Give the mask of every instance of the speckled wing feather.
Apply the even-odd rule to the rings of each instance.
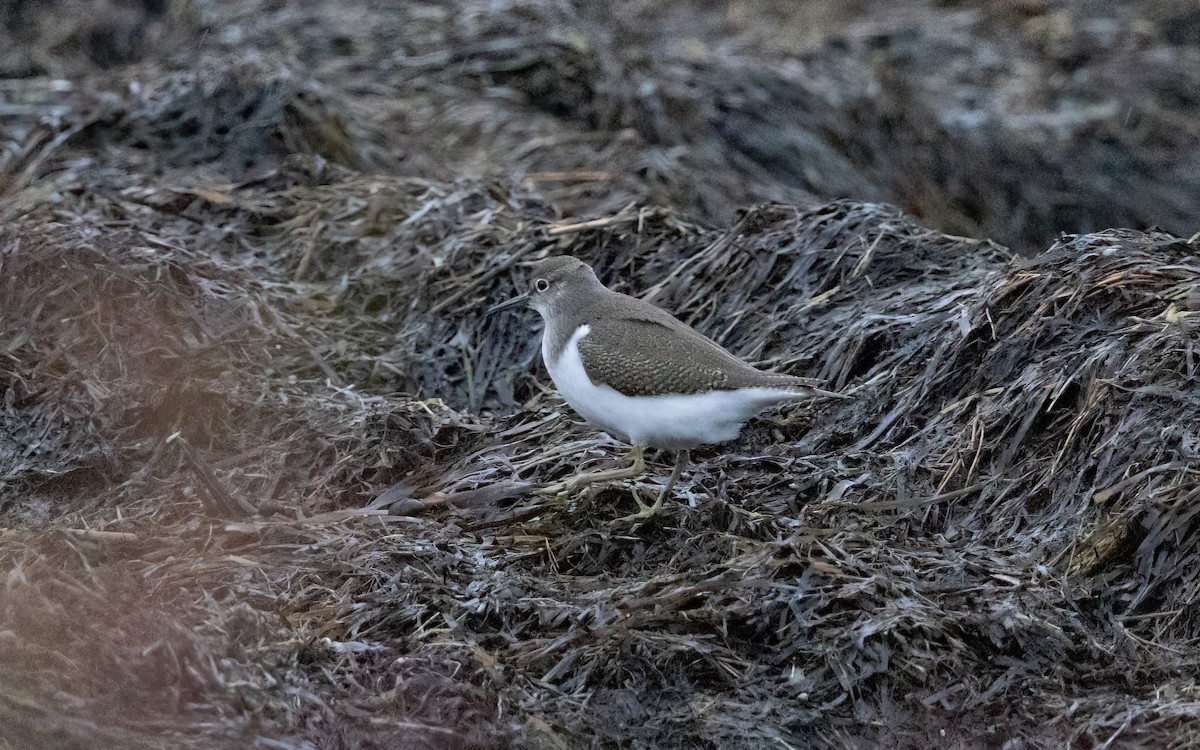
[[[804,386],[807,382],[798,378],[756,370],[693,330],[678,323],[674,326],[650,320],[629,317],[616,319],[605,317],[590,324],[591,331],[577,343],[585,371],[593,383],[609,385],[626,396],[642,396],[697,393],[713,390],[730,390],[743,387],[784,387]]]

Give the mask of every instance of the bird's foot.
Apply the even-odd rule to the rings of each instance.
[[[659,494],[655,502],[651,505],[644,504],[635,489],[633,494],[639,510],[632,514],[617,519],[612,523],[625,523],[643,521],[654,517],[658,515],[668,513],[669,509],[664,506],[667,493],[664,492]]]
[[[537,494],[548,497],[558,502],[565,502],[584,488],[594,484],[622,480],[628,477],[628,473],[624,470],[612,470],[579,475],[537,489]]]

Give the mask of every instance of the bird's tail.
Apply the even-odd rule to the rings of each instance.
[[[823,389],[816,384],[820,381],[792,376],[779,376],[782,380],[779,385],[795,393],[799,398],[816,397],[840,399],[852,399],[848,395]]]
[[[796,390],[804,396],[849,400],[853,398],[848,395],[819,388],[808,386],[799,386]]]

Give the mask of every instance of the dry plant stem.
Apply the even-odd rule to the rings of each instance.
[[[652,505],[644,505],[635,494],[635,499],[639,507],[639,512],[617,519],[618,522],[645,520],[663,512],[665,500],[669,495],[689,461],[689,451],[684,449],[676,451],[676,459],[672,473],[667,483]]]
[[[136,543],[142,540],[137,534],[125,532],[115,532],[91,529],[64,529],[65,532],[78,539],[97,542],[126,543]]]
[[[548,486],[539,491],[539,494],[552,496],[565,495],[569,496],[584,487],[593,483],[615,481],[639,477],[645,472],[644,455],[644,447],[635,443],[631,450],[633,461],[630,467],[593,472],[579,475]]]
[[[547,233],[552,236],[606,227],[635,220],[636,216],[632,211],[634,203],[626,206],[615,215],[592,220],[568,224],[557,224],[548,228]]]

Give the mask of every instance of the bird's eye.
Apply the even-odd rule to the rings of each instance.
[[[546,292],[550,286],[549,282],[545,279],[539,278],[534,282],[534,287],[537,292]]]

